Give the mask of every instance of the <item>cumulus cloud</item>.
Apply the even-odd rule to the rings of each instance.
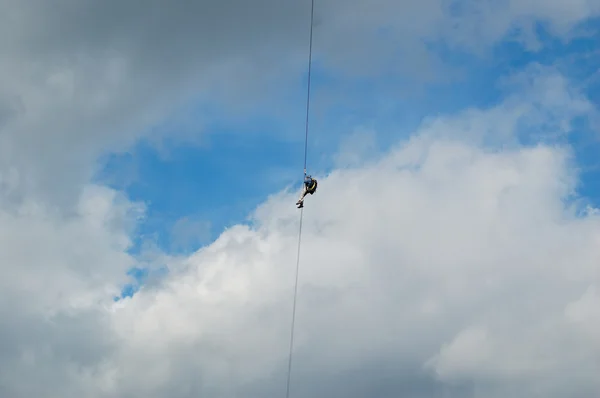
[[[254,212],[252,226],[237,225],[189,257],[172,257],[166,252],[141,260],[128,255],[136,225],[144,209],[113,190],[88,183],[95,160],[105,151],[126,149],[179,104],[202,89],[223,99],[244,99],[279,70],[301,73],[308,7],[280,2],[173,3],[164,8],[157,2],[59,2],[0,0],[0,97],[0,299],[0,395],[12,398],[105,397],[279,396],[284,388],[298,222],[294,191],[277,193]],[[594,107],[554,71],[538,68],[508,82],[509,99],[495,107],[427,121],[413,137],[380,157],[349,144],[337,159],[347,166],[322,177],[318,193],[306,200],[296,346],[292,391],[295,396],[505,396],[597,396],[600,352],[598,306],[600,220],[595,210],[584,211],[573,195],[578,179],[569,148],[548,143],[524,147],[518,138],[533,131],[546,136],[568,134],[572,119],[594,113]],[[442,2],[428,1],[408,5],[380,0],[367,7],[364,2],[328,0],[318,4],[320,50],[326,64],[348,73],[375,73],[383,47],[373,45],[379,27],[393,24],[388,42],[411,54],[415,72],[428,56],[424,42],[438,40],[474,48],[497,41],[513,27],[542,17],[562,33],[598,11],[596,2],[576,2],[571,6],[540,7],[537,1],[522,1],[497,10],[492,2],[463,2],[464,9],[445,8]],[[169,266],[169,276],[144,288],[133,297],[113,303],[128,269],[141,262]]]
[[[599,349],[597,309],[600,244],[600,220],[593,210],[584,211],[572,197],[578,181],[569,148],[555,145],[515,146],[499,152],[462,134],[466,126],[480,126],[483,135],[499,131],[508,136],[518,133],[520,114],[511,111],[512,98],[496,107],[445,119],[446,123],[430,123],[383,156],[337,170],[322,178],[318,194],[307,199],[302,244],[299,299],[292,392],[296,396],[399,396],[500,397],[504,396],[593,397],[600,391],[597,378]],[[257,396],[277,396],[284,392],[298,223],[294,192],[280,192],[257,209],[251,226],[239,225],[223,232],[217,240],[187,258],[166,259],[171,273],[165,279],[112,306],[91,303],[71,315],[71,322],[53,320],[56,330],[15,351],[5,366],[13,371],[3,384],[10,396],[121,396],[126,397]],[[559,111],[541,101],[536,108],[541,115],[551,112],[558,122],[550,125],[552,129],[581,114],[578,106]],[[85,341],[65,347],[59,341],[71,332]],[[54,389],[43,385],[43,376],[52,375]],[[50,347],[56,354],[51,363],[42,347]],[[48,326],[36,317],[36,327],[43,332]],[[545,96],[523,96],[525,102]],[[569,98],[568,92],[560,91],[560,98]]]
[[[39,202],[29,201],[15,209],[6,207],[0,211],[0,262],[3,275],[0,284],[0,395],[8,397],[41,396],[90,396],[87,373],[101,365],[103,358],[113,350],[114,344],[105,308],[119,291],[119,285],[126,283],[125,272],[138,262],[126,252],[131,244],[130,236],[143,211],[141,206],[104,187],[87,186],[78,201],[77,211],[67,216]]]

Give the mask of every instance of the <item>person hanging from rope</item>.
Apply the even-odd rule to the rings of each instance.
[[[299,199],[296,203],[297,207],[299,208],[303,208],[303,204],[305,196],[309,194],[313,195],[315,192],[317,188],[317,180],[308,175],[305,174],[305,177],[303,186],[303,190]]]

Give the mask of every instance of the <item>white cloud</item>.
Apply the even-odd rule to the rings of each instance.
[[[8,296],[13,292],[31,297],[27,301],[33,300],[51,308],[62,308],[77,304],[72,300],[80,300],[87,296],[91,298],[105,297],[111,290],[103,290],[110,285],[114,286],[122,280],[125,271],[136,262],[124,252],[131,246],[130,233],[138,215],[142,209],[129,203],[113,191],[106,188],[93,186],[85,190],[80,200],[78,212],[65,216],[39,202],[30,202],[23,205],[16,211],[1,211],[0,233],[2,237],[0,260],[8,277],[2,279],[2,291]]]
[[[115,346],[105,308],[110,306],[113,296],[119,294],[119,286],[126,282],[124,273],[137,262],[125,252],[130,246],[130,235],[142,209],[113,191],[102,187],[87,186],[78,202],[77,211],[67,215],[40,202],[29,201],[16,208],[4,208],[0,213],[0,263],[3,275],[0,282],[0,395],[8,397],[38,396],[43,397],[73,397],[90,396],[100,381],[93,375],[85,373],[102,366],[102,359],[111,353]]]
[[[545,391],[546,396],[594,396],[598,393],[596,357],[599,353],[594,303],[597,299],[600,220],[593,212],[580,217],[567,199],[578,181],[567,147],[542,146],[491,151],[461,138],[460,129],[473,123],[512,135],[521,114],[501,111],[511,108],[503,103],[496,108],[460,116],[445,125],[435,123],[379,160],[323,176],[318,193],[307,199],[303,232],[294,385],[296,396],[309,396],[311,383],[352,396],[343,386],[356,386],[356,369],[374,393],[377,383],[382,361],[394,364],[399,382],[383,393],[392,396],[409,389],[417,396],[427,396],[431,389],[444,389],[449,396],[461,396],[452,383],[471,383],[475,396],[500,396],[510,390],[520,396],[532,396],[535,391]],[[217,241],[186,259],[172,263],[173,272],[162,285],[144,289],[131,299],[119,304],[111,317],[112,325],[122,344],[112,363],[120,378],[114,390],[130,396],[189,396],[201,392],[224,397],[245,391],[251,396],[272,393],[284,384],[298,215],[293,203],[297,192],[277,194],[256,211],[254,228],[238,226],[223,233]],[[540,104],[540,115],[550,111],[562,120],[579,114],[577,105],[571,114]],[[429,383],[414,387],[404,376],[429,374]]]
[[[138,261],[127,254],[136,220],[144,209],[109,189],[86,184],[94,162],[106,150],[123,149],[147,133],[142,129],[162,118],[179,99],[211,80],[219,92],[237,96],[241,82],[231,78],[221,87],[217,76],[233,71],[253,88],[278,66],[295,59],[306,27],[297,8],[263,12],[276,3],[264,2],[259,11],[228,2],[225,9],[170,7],[164,11],[134,3],[82,2],[73,5],[0,0],[0,48],[6,56],[0,60],[0,269],[0,396],[12,397],[150,397],[231,396],[243,391],[246,396],[279,396],[284,387],[298,214],[293,204],[298,192],[277,194],[255,212],[255,227],[238,226],[223,233],[217,241],[188,258],[172,258],[161,252],[148,263],[168,262],[172,272],[166,280],[147,286],[132,299],[111,304],[126,271]],[[552,71],[540,70],[513,81],[513,96],[495,108],[429,121],[412,140],[393,149],[380,160],[339,157],[354,166],[322,178],[317,195],[307,198],[293,388],[297,396],[331,395],[347,396],[397,395],[430,396],[443,389],[451,396],[465,396],[464,383],[476,385],[487,398],[511,388],[521,391],[547,391],[558,396],[595,396],[598,392],[598,265],[600,224],[594,211],[577,219],[575,208],[564,205],[577,181],[568,149],[554,146],[520,147],[514,138],[523,133],[565,134],[570,119],[593,111],[590,104]],[[485,3],[483,16],[472,13],[448,20],[440,2],[427,1],[409,6],[382,0],[366,8],[362,2],[331,1],[321,4],[320,52],[328,54],[330,65],[347,67],[346,71],[375,73],[377,64],[365,56],[386,54],[387,49],[369,45],[377,26],[393,22],[398,28],[391,35],[411,57],[413,70],[422,70],[423,40],[440,38],[477,47],[497,41],[515,21],[543,16],[560,29],[598,12],[595,1],[574,3],[577,7],[538,8],[537,2],[520,2],[498,13]],[[510,143],[504,151],[485,150],[480,143]],[[198,41],[209,34],[224,41]],[[261,80],[255,73],[270,64]],[[246,55],[230,59],[241,47]],[[275,32],[276,43],[263,42]],[[289,27],[290,37],[278,33]]]

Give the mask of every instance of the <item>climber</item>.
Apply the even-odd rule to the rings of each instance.
[[[317,180],[308,175],[305,175],[305,176],[302,193],[299,199],[296,203],[297,207],[299,208],[303,208],[303,203],[304,199],[307,194],[314,194],[317,188]]]

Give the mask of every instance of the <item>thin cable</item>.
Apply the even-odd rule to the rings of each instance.
[[[305,139],[304,162],[304,173],[306,176],[307,158],[307,144],[308,140],[309,120],[310,103],[311,83],[312,59],[313,32],[314,20],[314,0],[311,0],[311,6],[310,29],[309,47],[308,68],[307,95],[306,102],[306,108],[305,131]]]
[[[289,398],[293,353],[297,298],[300,260],[301,240],[302,235],[303,213],[303,207],[301,210],[298,237],[298,243],[296,269],[295,277],[293,303],[291,327],[290,337],[287,381],[286,392],[286,398]],[[310,101],[311,76],[312,64],[312,47],[313,37],[314,15],[314,0],[311,0],[310,32],[309,45],[308,70],[307,92],[306,103],[305,137],[304,160],[304,176],[306,176],[307,158],[307,150],[309,123]]]
[[[303,207],[301,211],[299,231],[298,238],[298,244],[297,259],[296,268],[295,283],[293,305],[292,316],[292,320],[290,342],[289,353],[288,370],[287,381],[286,398],[289,398],[290,387],[291,373],[293,353],[294,333],[295,328],[296,308],[297,297],[299,269],[300,257],[301,237],[303,216]]]

